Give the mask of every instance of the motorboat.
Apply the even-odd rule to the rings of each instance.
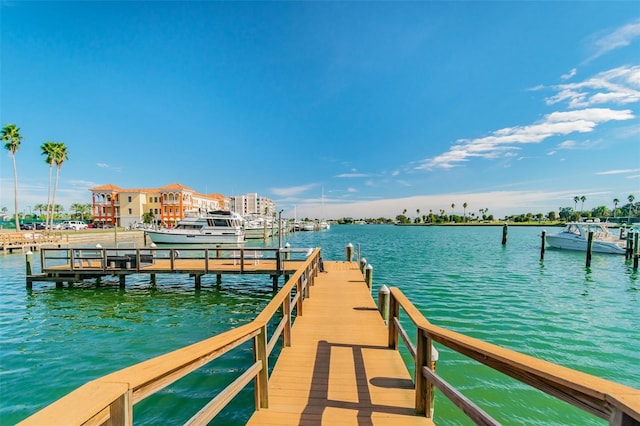
[[[164,228],[156,230],[145,230],[145,234],[149,237],[152,242],[156,244],[207,244],[211,245],[226,244],[243,244],[245,241],[245,235],[243,227],[243,220],[241,216],[234,212],[218,210],[204,213],[199,213],[187,212],[184,218],[178,221],[177,225],[173,228]]]
[[[276,230],[273,222],[263,217],[252,217],[250,218],[244,218],[244,223],[243,225],[246,239],[263,239],[268,238],[273,236]]]
[[[592,252],[615,254],[625,254],[625,246],[624,241],[611,234],[605,224],[597,222],[569,222],[560,233],[550,235],[546,235],[546,243],[551,247],[570,250],[587,251],[588,237],[589,233],[593,231],[592,248]]]

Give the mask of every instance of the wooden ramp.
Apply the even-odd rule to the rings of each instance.
[[[269,408],[256,411],[247,424],[254,425],[433,425],[431,420],[414,414],[414,392],[411,378],[399,353],[387,348],[388,332],[356,262],[325,262],[326,273],[320,273],[310,291],[310,298],[305,301],[303,315],[297,318],[292,329],[291,346],[283,349],[269,379]]]

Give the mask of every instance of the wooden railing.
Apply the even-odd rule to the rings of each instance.
[[[278,273],[282,272],[284,260],[304,261],[313,249],[305,249],[244,247],[230,248],[116,248],[88,247],[86,248],[43,248],[40,253],[42,272],[58,272],[61,265],[68,266],[68,271],[85,271],[89,268],[93,271],[112,272],[116,270],[125,270],[141,272],[141,268],[151,266],[155,261],[164,259],[169,261],[169,268],[166,272],[177,272],[184,269],[180,261],[198,260],[202,261],[202,271],[206,273],[215,262],[221,260],[231,260],[239,266],[241,272],[247,264],[255,264],[260,261],[267,260],[276,261],[276,268]]]
[[[253,340],[253,363],[186,423],[192,425],[208,424],[250,381],[255,381],[255,393],[256,409],[268,407],[268,359],[281,336],[283,346],[291,346],[292,312],[297,316],[303,316],[303,301],[310,296],[311,287],[318,272],[320,248],[316,248],[257,317],[252,322],[181,349],[143,362],[91,381],[80,387],[21,422],[20,425],[66,424],[73,425],[133,425],[133,406],[137,403],[246,342]],[[268,325],[275,325],[273,332],[268,336]],[[274,324],[278,313],[282,313],[282,318]]]
[[[389,348],[398,349],[399,335],[403,339],[415,361],[415,378],[416,412],[431,417],[433,413],[433,390],[435,386],[476,424],[495,425],[499,423],[443,379],[435,373],[435,360],[433,342],[438,343],[507,375],[605,420],[611,425],[621,426],[640,425],[640,390],[632,388],[545,361],[454,332],[431,324],[397,287],[389,290]],[[416,342],[415,346],[400,323],[400,307],[417,329]]]

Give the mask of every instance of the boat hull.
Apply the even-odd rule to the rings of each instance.
[[[587,241],[579,237],[571,238],[564,236],[547,235],[546,238],[546,243],[551,247],[559,249],[579,251],[587,252]],[[592,245],[592,252],[598,253],[615,254],[625,254],[625,249],[614,242],[593,240]]]
[[[188,233],[176,233],[169,230],[149,230],[144,232],[154,244],[205,244],[209,245],[222,244],[242,244],[245,242],[244,233],[224,232],[218,234],[198,233],[186,234]]]

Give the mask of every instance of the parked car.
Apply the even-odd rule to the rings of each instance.
[[[24,223],[20,225],[20,229],[23,230],[33,230],[35,229],[35,225],[32,223]]]
[[[77,231],[78,230],[87,228],[88,226],[85,222],[79,221],[65,221],[63,222],[62,223],[62,228],[65,229],[73,229]]]

